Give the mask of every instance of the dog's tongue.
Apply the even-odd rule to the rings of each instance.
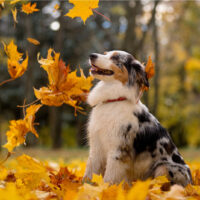
[[[92,66],[91,68],[92,69],[90,70],[94,72],[99,70],[97,68]]]

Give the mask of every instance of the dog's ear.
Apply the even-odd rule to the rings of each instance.
[[[145,86],[145,87],[149,87],[149,83],[147,75],[145,71],[145,67],[138,61],[136,61],[138,60],[134,61],[132,67],[133,65],[133,67],[136,72],[136,81],[139,85],[140,87]]]
[[[145,71],[145,67],[138,61],[134,59],[131,58],[126,62],[125,67],[127,68],[128,74],[128,84],[129,86],[133,86],[136,82],[139,86],[139,87],[146,86],[144,87],[149,87],[149,83],[146,72]]]

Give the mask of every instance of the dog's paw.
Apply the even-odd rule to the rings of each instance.
[[[86,175],[84,175],[82,179],[82,183],[84,184],[85,183],[91,183],[91,178]]]

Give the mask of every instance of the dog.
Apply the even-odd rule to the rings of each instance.
[[[104,181],[113,184],[119,184],[122,180],[130,184],[138,179],[143,180],[150,178],[154,178],[158,176],[166,175],[172,184],[178,184],[184,186],[188,184],[192,184],[192,178],[190,170],[188,166],[184,161],[166,129],[162,127],[158,120],[150,113],[145,105],[139,100],[141,87],[149,87],[149,83],[144,65],[137,60],[129,53],[122,51],[110,51],[103,54],[94,53],[90,55],[89,62],[91,66],[90,74],[95,78],[100,80],[94,88],[89,93],[87,101],[92,108],[89,118],[88,126],[89,156],[87,163],[84,179],[92,179],[93,173],[100,174],[104,177]]]

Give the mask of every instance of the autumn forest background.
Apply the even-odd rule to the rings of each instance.
[[[155,75],[151,81],[150,90],[144,94],[142,101],[148,106],[151,111],[169,131],[176,144],[180,147],[200,147],[200,141],[200,37],[200,1],[166,1],[162,0],[152,1],[148,0],[126,1],[100,1],[98,11],[105,16],[95,13],[85,23],[79,18],[72,19],[63,15],[74,6],[66,1],[51,0],[53,1],[31,1],[32,3],[37,2],[37,8],[41,10],[29,16],[22,12],[18,12],[17,17],[18,23],[14,22],[11,9],[16,7],[20,9],[21,3],[14,5],[8,5],[4,8],[0,6],[0,40],[8,44],[12,39],[16,43],[20,52],[28,51],[29,57],[28,69],[23,76],[0,87],[0,146],[6,143],[6,134],[10,120],[23,118],[23,109],[16,106],[23,105],[25,98],[27,103],[33,102],[36,98],[32,88],[39,88],[47,83],[46,72],[40,68],[37,58],[38,51],[45,58],[50,47],[61,54],[61,58],[73,69],[77,69],[80,65],[84,70],[85,74],[89,73],[88,54],[95,52],[102,53],[106,51],[118,49],[128,51],[138,59],[145,63],[150,55],[155,63]],[[77,150],[80,157],[82,152],[87,152],[86,143],[86,125],[90,108],[83,103],[85,114],[78,113],[77,117],[74,116],[74,108],[64,104],[60,107],[42,107],[36,116],[36,120],[39,124],[37,128],[39,140],[32,134],[28,134],[24,146],[19,148],[23,150],[31,149],[37,153],[37,149],[83,149]],[[0,49],[0,82],[9,78],[7,70],[7,59],[2,43]],[[27,41],[28,36],[36,39],[41,43],[36,46]],[[57,11],[54,7],[57,3],[61,6]]]

